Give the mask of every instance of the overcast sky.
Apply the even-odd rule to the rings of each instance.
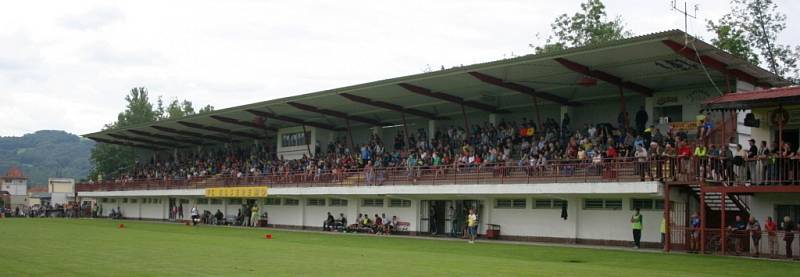
[[[434,68],[471,64],[531,53],[530,43],[541,44],[549,33],[549,25],[558,14],[575,12],[583,1],[571,0],[552,1],[468,0],[446,1],[230,1],[133,1],[121,3],[109,1],[32,1],[3,1],[0,8],[0,136],[16,136],[42,129],[56,129],[81,134],[98,131],[124,108],[124,97],[132,87],[146,86],[153,97],[189,99],[198,107],[208,104],[221,108],[421,72],[429,65]],[[637,35],[683,27],[683,17],[670,10],[670,0],[605,0],[609,15],[623,17],[628,29]],[[708,38],[703,21],[721,16],[729,10],[727,0],[701,0],[697,19],[690,23],[690,32]],[[799,1],[776,1],[789,18],[788,27],[782,38],[783,43],[800,44]]]

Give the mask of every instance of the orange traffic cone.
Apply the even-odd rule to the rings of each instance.
[[[124,224],[120,224],[119,223],[118,228],[123,229],[125,227]]]
[[[265,239],[272,239],[272,235],[270,234],[265,234]]]

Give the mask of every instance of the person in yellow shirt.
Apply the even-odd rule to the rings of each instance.
[[[250,221],[251,219],[250,225],[253,227],[257,227],[258,222],[260,218],[259,213],[259,208],[257,204],[254,204],[251,210],[251,214]]]
[[[640,209],[636,207],[635,212],[635,214],[631,217],[630,221],[632,225],[633,237],[634,248],[638,249],[639,247],[640,249],[640,244],[642,228],[643,217],[640,213]]]
[[[474,243],[476,237],[477,229],[477,220],[478,220],[476,212],[474,208],[469,210],[469,214],[467,218],[467,222],[469,235],[469,243]]]

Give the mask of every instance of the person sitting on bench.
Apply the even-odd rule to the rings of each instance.
[[[390,234],[391,232],[394,228],[393,223],[394,223],[391,219],[387,219],[385,214],[382,214],[382,222],[384,227],[383,228],[383,233],[386,235]]]
[[[224,216],[222,212],[218,209],[215,214],[214,217],[215,221],[214,224],[216,225],[220,225],[224,220]]]
[[[328,211],[326,220],[323,223],[323,231],[331,231],[332,228],[335,221],[335,220],[331,213],[329,212]]]
[[[383,232],[383,225],[382,218],[377,215],[379,214],[375,214],[375,218],[373,228],[373,232],[377,234],[379,234]]]
[[[347,220],[343,213],[340,213],[340,216],[338,220],[337,221],[335,228],[337,231],[341,231],[344,230],[347,226]]]

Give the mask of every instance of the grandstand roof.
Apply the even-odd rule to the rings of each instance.
[[[730,94],[725,95],[709,99],[704,102],[704,108],[710,110],[744,110],[763,107],[777,107],[783,105],[796,105],[800,104],[800,86],[792,86],[787,87],[763,90],[748,91]]]
[[[642,95],[649,96],[664,91],[716,86],[724,87],[727,75],[760,87],[779,87],[790,83],[767,71],[675,29],[611,42],[507,59],[388,79],[244,105],[186,117],[91,133],[83,136],[101,142],[123,144],[145,148],[158,149],[263,138],[279,128],[303,125],[326,129],[343,130],[348,120],[352,126],[369,126],[394,125],[401,122],[401,111],[409,118],[443,119],[452,117],[460,119],[463,105],[468,113],[479,111],[483,112],[504,113],[509,109],[531,107],[531,97],[535,96],[542,105],[563,105],[580,106],[594,100],[619,98],[619,87],[623,87],[625,96]],[[581,82],[588,78],[597,80],[596,85],[586,86]]]

